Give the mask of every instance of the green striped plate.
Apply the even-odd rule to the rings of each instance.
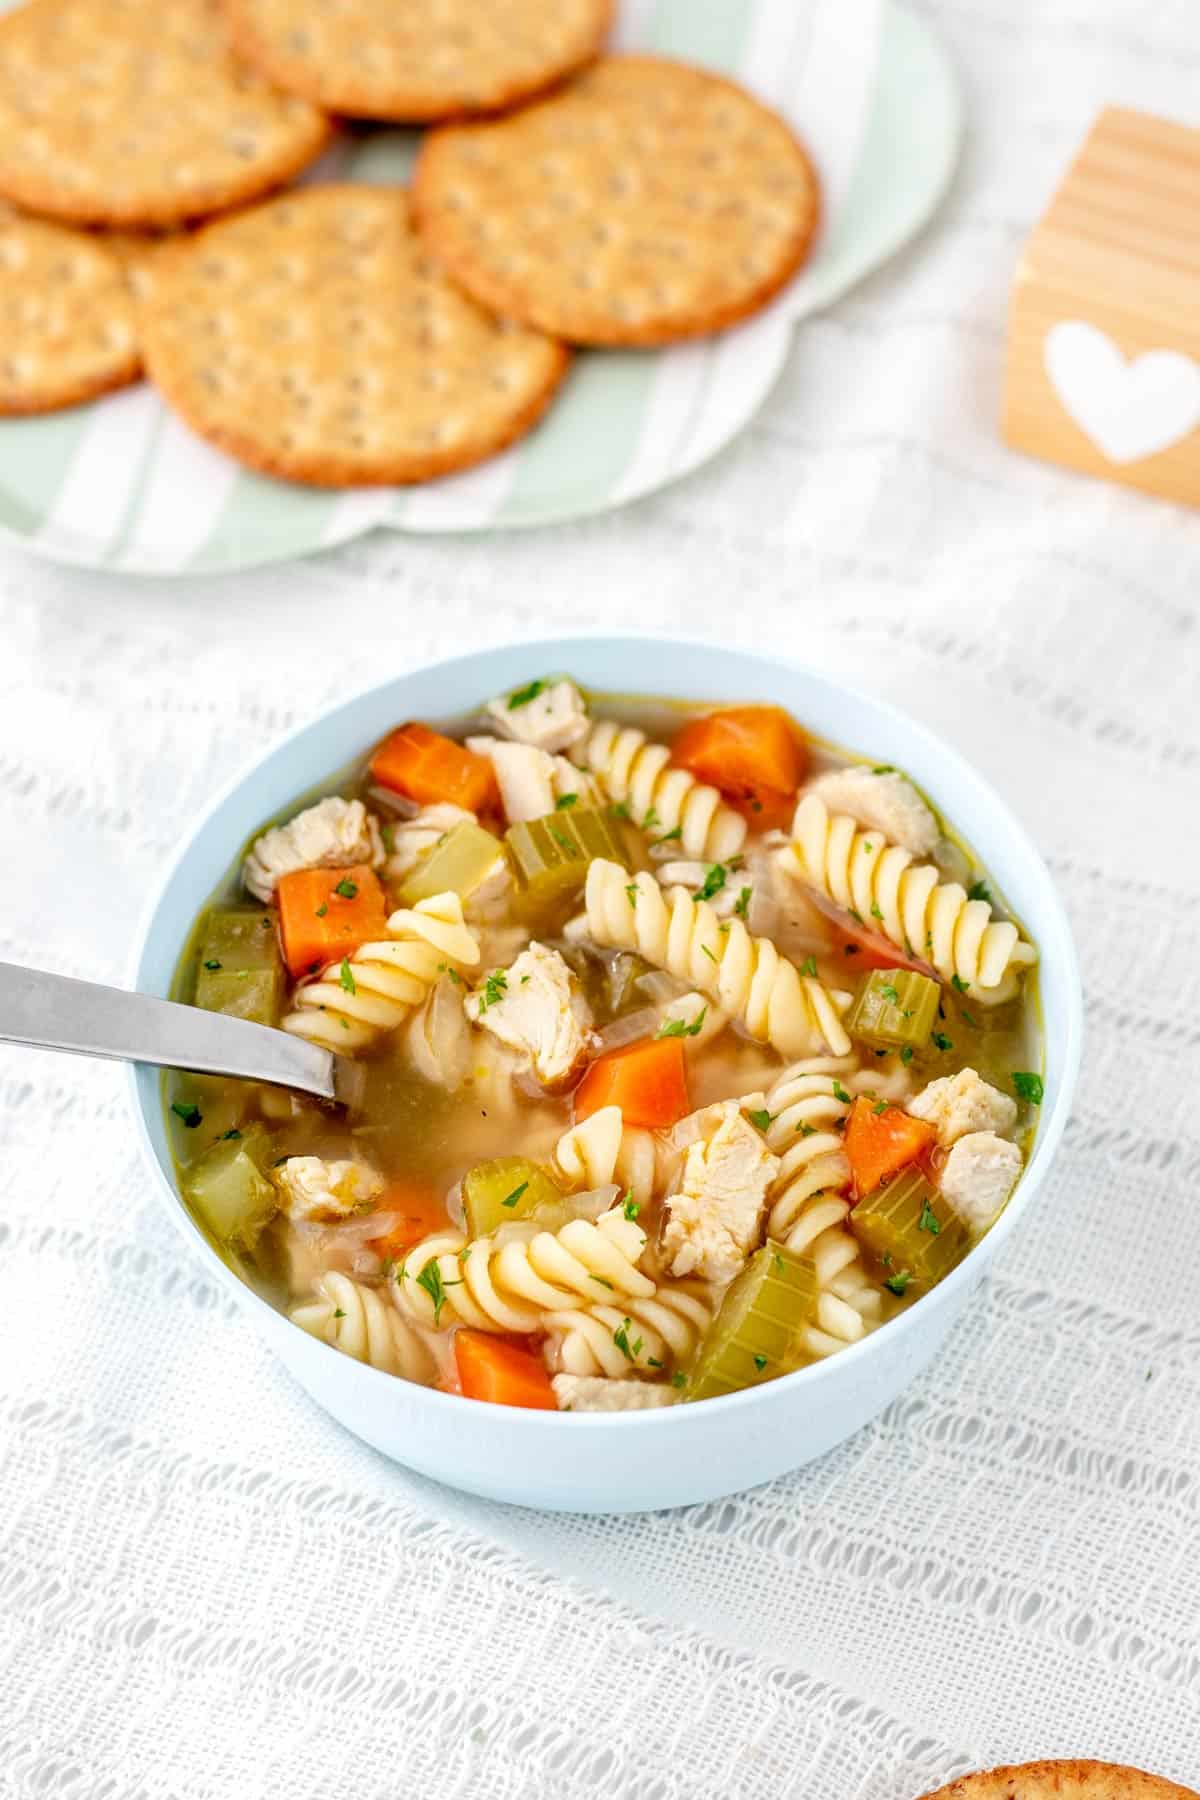
[[[591,353],[578,356],[562,392],[538,429],[509,451],[472,471],[418,488],[319,493],[249,473],[201,441],[171,415],[147,384],[60,414],[0,422],[0,532],[53,559],[141,574],[230,571],[304,554],[381,525],[409,532],[472,531],[558,522],[602,511],[653,491],[705,462],[737,433],[760,405],[784,363],[794,320],[828,303],[907,240],[932,212],[953,170],[959,134],[959,101],[948,65],[926,26],[888,0],[623,0],[617,44],[679,56],[734,74],[789,116],[817,157],[826,215],[815,254],[788,290],[757,318],[719,337],[664,351]],[[314,174],[387,182],[405,179],[416,139],[409,132],[364,130],[344,135]]]

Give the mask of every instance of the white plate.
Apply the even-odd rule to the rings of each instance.
[[[513,449],[471,471],[417,488],[361,489],[333,495],[251,474],[200,440],[169,412],[146,383],[62,414],[0,422],[0,532],[51,559],[143,575],[233,571],[304,554],[382,525],[405,531],[470,531],[547,524],[594,514],[648,494],[696,468],[732,439],[757,410],[784,365],[795,320],[828,304],[905,243],[926,222],[945,189],[956,160],[962,115],[955,81],[941,48],[923,21],[885,0],[625,0],[618,45],[659,50],[732,73],[789,116],[818,160],[826,220],[810,263],[767,310],[737,330],[667,351],[582,353],[542,425]],[[387,129],[344,137],[319,169],[380,182],[405,178],[416,135]]]

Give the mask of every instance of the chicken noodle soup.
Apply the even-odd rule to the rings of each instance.
[[[461,722],[403,722],[344,778],[255,837],[223,895],[199,919],[178,980],[194,1004],[273,1024],[362,1061],[364,1097],[351,1115],[263,1085],[171,1074],[166,1094],[183,1191],[196,1218],[241,1276],[331,1348],[409,1380],[508,1405],[579,1411],[639,1409],[729,1394],[831,1355],[880,1327],[953,1269],[1003,1208],[1021,1174],[1042,1100],[1035,950],[961,840],[902,771],[832,749],[775,706],[713,706],[586,695],[567,677],[535,678]]]

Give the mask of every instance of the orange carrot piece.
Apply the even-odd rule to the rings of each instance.
[[[374,781],[394,790],[421,804],[448,802],[477,813],[498,808],[499,798],[491,762],[447,737],[416,721],[394,730],[373,755],[369,768]]]
[[[283,875],[277,886],[277,899],[284,956],[293,979],[316,972],[341,958],[349,956],[363,943],[386,936],[388,909],[381,886],[370,866],[362,865],[344,869],[303,870]]]
[[[644,1039],[608,1053],[593,1062],[575,1092],[575,1122],[579,1123],[604,1106],[617,1105],[621,1110],[625,1124],[646,1128],[667,1128],[690,1111],[683,1044],[680,1037]]]
[[[462,1394],[466,1397],[504,1405],[557,1411],[557,1403],[548,1373],[539,1357],[529,1351],[486,1332],[460,1327],[455,1336],[455,1357]]]
[[[723,709],[688,723],[676,736],[671,747],[671,762],[690,771],[697,779],[718,788],[729,804],[741,811],[756,828],[766,829],[789,824],[797,790],[809,764],[807,749],[792,719],[782,708],[764,705]]]
[[[861,1199],[901,1169],[920,1158],[936,1142],[936,1129],[928,1122],[914,1118],[897,1106],[887,1105],[882,1112],[875,1111],[877,1103],[864,1096],[858,1096],[853,1103],[844,1135],[844,1150],[852,1171],[854,1199]]]
[[[385,1259],[397,1261],[416,1243],[435,1232],[449,1228],[450,1220],[441,1193],[430,1184],[414,1179],[401,1179],[389,1183],[376,1202],[378,1212],[396,1213],[400,1215],[395,1224],[385,1233],[370,1240],[373,1249]]]

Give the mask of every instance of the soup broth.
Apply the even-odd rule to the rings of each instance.
[[[363,1063],[363,1099],[352,1115],[264,1085],[170,1073],[164,1095],[183,1195],[200,1225],[241,1278],[334,1350],[401,1377],[493,1402],[569,1410],[623,1410],[710,1398],[796,1370],[878,1329],[952,1269],[1009,1199],[1031,1145],[1041,1094],[1035,951],[967,843],[901,772],[818,740],[780,709],[583,693],[568,677],[542,677],[465,718],[407,723],[254,837],[199,920],[177,970],[177,997],[305,1035]]]

